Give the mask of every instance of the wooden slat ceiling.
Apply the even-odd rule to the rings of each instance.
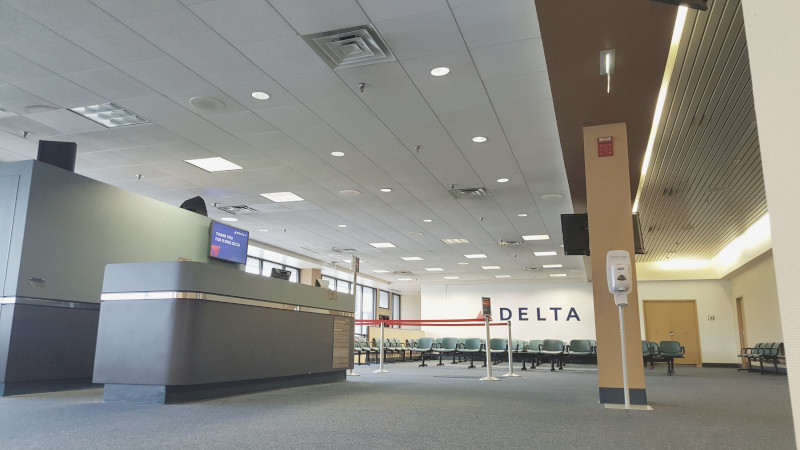
[[[767,212],[744,26],[739,0],[715,0],[707,12],[689,11],[660,127],[657,134],[650,166],[640,198],[641,222],[647,254],[636,257],[638,261],[710,259]]]

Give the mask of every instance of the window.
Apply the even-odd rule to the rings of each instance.
[[[355,313],[355,320],[371,320],[375,319],[375,311],[376,291],[374,288],[358,285],[356,286]],[[355,333],[363,335],[367,333],[368,327],[364,325],[357,325],[355,328]]]
[[[389,292],[381,290],[380,292],[379,290],[379,308],[385,309],[389,309],[390,305],[390,296]]]
[[[351,282],[345,280],[339,279],[325,275],[322,275],[322,279],[330,282],[329,289],[337,292],[349,294],[350,292]]]
[[[260,274],[260,267],[261,259],[252,257],[247,257],[245,269],[246,273],[256,274]]]
[[[392,320],[401,320],[400,311],[400,307],[401,295],[392,293]],[[393,328],[400,328],[400,325],[393,325]]]

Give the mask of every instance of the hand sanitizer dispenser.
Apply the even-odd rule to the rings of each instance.
[[[616,305],[626,306],[628,303],[627,297],[630,293],[632,288],[631,277],[631,263],[630,254],[624,250],[613,250],[608,252],[606,262],[608,288],[610,293],[614,295]]]

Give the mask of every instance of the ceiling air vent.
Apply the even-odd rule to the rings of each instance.
[[[517,246],[524,245],[524,241],[507,241],[502,239],[497,243],[501,246]]]
[[[303,36],[303,38],[312,48],[331,68],[336,69],[372,64],[397,60],[371,24],[362,26],[319,33]]]
[[[238,205],[234,206],[217,206],[217,208],[228,213],[235,215],[244,214],[248,214],[257,212],[257,210],[245,205]]]
[[[484,186],[479,188],[475,188],[453,189],[449,190],[450,194],[456,199],[471,198],[481,198],[490,196],[488,192]]]
[[[354,253],[358,250],[351,248],[337,248],[335,247],[331,249],[333,252],[340,253]]]
[[[393,271],[392,274],[395,275],[410,275],[413,273],[410,271],[406,271],[403,270],[399,271]]]

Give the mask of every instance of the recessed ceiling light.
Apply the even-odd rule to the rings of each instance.
[[[456,279],[460,279],[460,277],[458,276],[443,276],[444,279],[452,280]]]
[[[441,66],[443,67],[437,67],[433,69],[430,71],[431,75],[439,77],[442,76],[449,74],[450,70],[448,67]]]
[[[392,192],[392,189],[390,188],[382,188],[381,187],[380,192],[389,193],[387,192]]]
[[[264,92],[257,91],[253,92],[252,92],[251,96],[256,99],[261,100],[265,100],[270,98],[270,95]]]
[[[499,183],[505,183],[510,181],[510,179],[508,178],[500,178],[496,180]]]
[[[411,256],[407,257],[401,257],[402,260],[409,261],[419,261],[423,260],[423,258],[416,256]]]
[[[501,268],[502,267],[498,266],[494,265],[496,266],[481,266],[482,269],[487,270],[500,270]]]
[[[430,223],[434,220],[430,219],[423,219],[422,221],[426,223]]]
[[[212,158],[207,158],[184,160],[186,162],[209,172],[214,172],[236,170],[242,170],[242,167],[223,158],[219,157],[210,157]]]
[[[557,252],[553,251],[541,251],[539,252],[534,252],[534,256],[556,256],[557,254]]]
[[[412,278],[398,278],[397,281],[412,281]]]
[[[257,231],[262,232],[268,232],[268,229],[260,229]]]
[[[527,241],[530,240],[548,240],[550,239],[549,235],[543,234],[545,235],[523,235],[522,238]]]
[[[511,275],[495,275],[495,278],[511,278]]]
[[[541,196],[541,199],[546,200],[550,200],[559,199],[563,198],[563,196],[559,194],[545,194]]]
[[[468,259],[477,259],[486,258],[488,257],[484,254],[467,254],[463,256],[467,258]]]
[[[345,224],[340,224],[338,225],[337,226],[337,227],[341,228],[345,228],[348,226]]]
[[[483,143],[487,141],[489,139],[483,136],[476,136],[472,138],[472,141],[476,143]]]
[[[377,270],[372,270],[373,273],[387,273],[391,272],[389,270],[379,269]]]
[[[395,245],[389,242],[379,242],[375,243],[370,243],[368,244],[376,248],[392,248],[396,247]]]
[[[443,242],[447,244],[463,244],[468,243],[470,242],[466,239],[462,238],[445,238],[447,239],[442,239]]]
[[[529,215],[526,213],[520,213],[516,216],[521,217],[526,217]]]
[[[416,232],[408,232],[407,235],[410,236],[416,237],[424,235],[424,233],[422,232],[418,232],[418,231]]]
[[[439,271],[444,271],[444,269],[442,268],[435,267],[433,268],[425,268],[426,271],[436,272]]]
[[[342,196],[355,196],[360,195],[360,191],[351,189],[347,189],[343,190],[340,190],[339,193]]]
[[[548,275],[552,278],[560,278],[567,277],[567,274],[565,273],[556,273]]]
[[[304,199],[291,192],[274,192],[272,193],[264,193],[260,194],[260,195],[277,203],[286,202],[303,201]]]
[[[102,125],[108,128],[149,123],[146,119],[140,117],[132,112],[125,109],[113,103],[108,103],[72,108],[70,110],[86,118]],[[23,132],[23,137],[28,136]]]
[[[469,263],[467,262],[459,262],[456,264],[461,265],[469,265]]]
[[[546,269],[557,268],[561,268],[564,266],[561,264],[546,264],[542,265],[542,268]]]
[[[352,260],[350,259],[343,259],[342,262],[347,263],[348,263],[348,264],[352,262]]]
[[[228,222],[234,222],[239,220],[238,218],[232,217],[224,217],[220,218],[220,220]]]
[[[345,156],[345,153],[341,151],[334,151],[330,153],[332,156],[339,157]]]

